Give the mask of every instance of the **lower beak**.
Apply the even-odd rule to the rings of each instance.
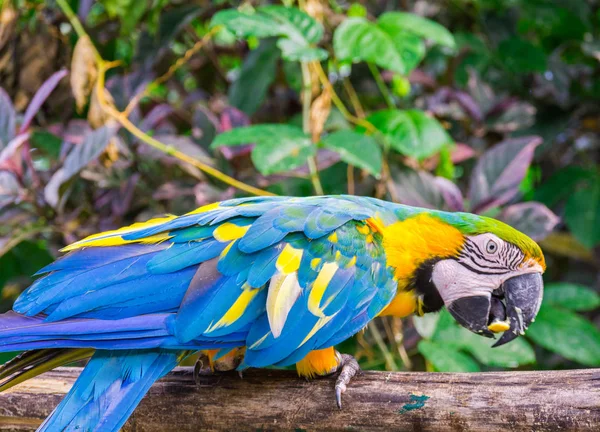
[[[460,325],[475,333],[488,337],[493,337],[494,332],[506,330],[493,347],[500,346],[523,334],[538,313],[541,303],[543,291],[543,281],[540,273],[531,273],[514,277],[505,281],[498,291],[490,296],[478,296],[464,297],[453,301],[448,307],[449,311]]]

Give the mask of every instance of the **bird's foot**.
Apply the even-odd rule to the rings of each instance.
[[[348,385],[353,377],[360,373],[361,369],[356,359],[352,355],[346,354],[341,354],[336,351],[336,356],[339,358],[338,367],[339,374],[335,386],[335,392],[336,402],[339,409],[342,409],[341,396],[346,390]]]
[[[193,374],[196,385],[201,385],[201,376],[213,375],[213,370],[211,367],[209,357],[205,353],[201,353],[196,362],[194,368],[194,372]]]

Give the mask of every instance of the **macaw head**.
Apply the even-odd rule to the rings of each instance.
[[[544,255],[537,243],[524,234],[501,222],[490,218],[463,213],[425,212],[407,218],[391,226],[387,233],[386,249],[400,283],[404,275],[406,288],[414,290],[418,299],[417,311],[424,313],[439,310],[444,304],[459,324],[471,331],[483,336],[494,337],[494,333],[505,332],[494,346],[505,344],[523,333],[534,319],[540,308],[543,292],[542,274],[545,269]],[[407,267],[407,260],[412,262],[412,270]]]

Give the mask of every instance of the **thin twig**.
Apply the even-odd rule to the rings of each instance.
[[[352,84],[346,76],[343,81],[344,88],[349,97],[354,109],[355,113],[359,118],[364,119],[366,115],[364,109]],[[348,163],[347,172],[347,189],[349,194],[354,195],[355,193],[354,166],[349,164]]]
[[[403,343],[404,338],[403,325],[403,318],[394,317],[390,316],[391,317],[385,317],[389,320],[392,332],[395,338],[396,343],[399,355],[407,369],[410,370],[413,368],[413,364],[411,360]]]
[[[391,176],[389,165],[387,162],[387,158],[384,152],[384,157],[382,163],[382,181],[385,185],[388,191],[393,202],[400,203],[399,195],[396,190],[395,185]]]
[[[361,104],[358,96],[350,81],[346,76],[343,81],[344,88],[350,100],[356,115],[360,118],[365,118],[366,114]]]
[[[254,195],[271,196],[275,194],[246,184],[233,178],[206,164],[177,150],[171,146],[167,145],[148,135],[135,126],[124,114],[109,104],[105,97],[105,89],[104,84],[106,69],[106,64],[102,63],[99,68],[96,86],[97,97],[100,105],[104,111],[112,117],[131,133],[139,139],[149,145],[164,153],[177,158],[196,167],[206,173],[229,185]]]
[[[131,133],[143,142],[160,151],[198,168],[205,173],[233,187],[254,195],[271,196],[275,194],[252,186],[235,179],[204,163],[177,150],[171,146],[165,144],[143,132],[130,121],[125,114],[119,111],[106,100],[105,93],[105,75],[107,70],[119,64],[119,62],[108,62],[103,59],[94,46],[98,71],[98,75],[95,90],[100,105],[104,111]],[[79,37],[89,37],[78,18],[65,0],[57,0],[58,5],[69,20]],[[165,75],[159,78],[159,82],[166,80],[197,51],[203,46],[207,39],[204,38],[187,51],[185,56],[174,64]],[[205,36],[213,35],[216,28]]]
[[[348,163],[347,168],[347,190],[348,194],[353,195],[355,194],[355,190],[354,171],[354,166]]]
[[[394,371],[398,371],[399,369],[391,353],[385,343],[382,336],[377,327],[377,323],[373,321],[369,323],[368,328],[373,336],[378,347],[381,351],[385,359],[389,370]]]
[[[79,19],[70,6],[66,0],[55,0],[67,18],[77,34],[79,38],[85,37],[89,37]],[[102,62],[103,60],[101,56],[93,44],[91,44],[93,48],[95,57],[97,62]]]
[[[302,92],[301,96],[302,102],[302,118],[303,130],[305,134],[309,135],[311,134],[310,111],[312,99],[312,88],[311,77],[308,63],[304,62],[301,62],[302,80]],[[320,179],[318,174],[318,170],[315,156],[310,156],[307,160],[311,181],[317,195],[323,195],[324,193]]]
[[[385,101],[389,108],[393,109],[396,108],[391,95],[383,79],[379,70],[374,64],[369,62],[368,65],[370,71],[373,76],[378,88],[383,96]]]
[[[345,119],[352,123],[364,127],[370,134],[376,131],[375,127],[369,122],[351,114],[340,99],[319,62],[313,62],[312,64],[323,86],[328,88],[331,93],[332,100],[337,109],[341,112]]]

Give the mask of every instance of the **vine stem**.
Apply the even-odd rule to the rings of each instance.
[[[364,119],[355,116],[350,113],[335,91],[332,84],[327,77],[322,67],[318,62],[313,62],[314,68],[323,86],[328,88],[331,93],[332,101],[336,107],[341,113],[345,119],[352,123],[364,127],[370,134],[376,131],[375,127],[371,123]]]
[[[203,172],[235,188],[254,195],[271,196],[275,194],[247,184],[225,174],[213,167],[153,138],[138,128],[128,119],[127,112],[120,112],[106,100],[105,75],[107,70],[119,64],[118,62],[108,62],[103,59],[95,47],[94,48],[98,71],[98,75],[95,87],[96,94],[100,105],[103,110],[123,127],[143,142],[160,151],[198,168]],[[75,30],[79,37],[89,37],[78,18],[69,5],[66,0],[57,0],[57,3]],[[205,44],[208,36],[212,36],[218,29],[214,29],[189,50],[190,54],[186,53],[181,61],[176,62],[159,80],[166,80],[196,52]],[[130,101],[128,108],[132,109]]]
[[[311,76],[309,66],[307,62],[301,62],[302,78],[302,83],[303,83],[301,96],[302,102],[302,118],[303,132],[309,136],[311,133],[310,112],[312,99],[312,89]],[[324,193],[320,180],[315,156],[311,156],[307,158],[307,162],[310,174],[310,178],[314,189],[317,195],[323,195]]]
[[[393,109],[396,108],[391,95],[383,79],[379,70],[374,64],[369,62],[368,65],[370,71],[373,76],[378,88],[382,94],[386,103],[388,107]]]
[[[99,66],[98,78],[96,84],[97,97],[100,105],[104,111],[112,117],[127,130],[139,139],[154,148],[166,154],[177,158],[187,163],[196,167],[207,174],[212,176],[231,186],[252,194],[257,195],[269,196],[276,195],[267,191],[248,185],[229,176],[223,173],[209,165],[185,154],[170,146],[148,135],[135,126],[126,116],[111,105],[105,98],[105,89],[104,85],[106,69],[108,64],[104,63]]]
[[[386,345],[381,334],[378,329],[376,322],[369,322],[368,328],[376,343],[378,347],[382,352],[385,359],[388,370],[394,371],[398,371],[399,368],[395,361],[393,356]]]

